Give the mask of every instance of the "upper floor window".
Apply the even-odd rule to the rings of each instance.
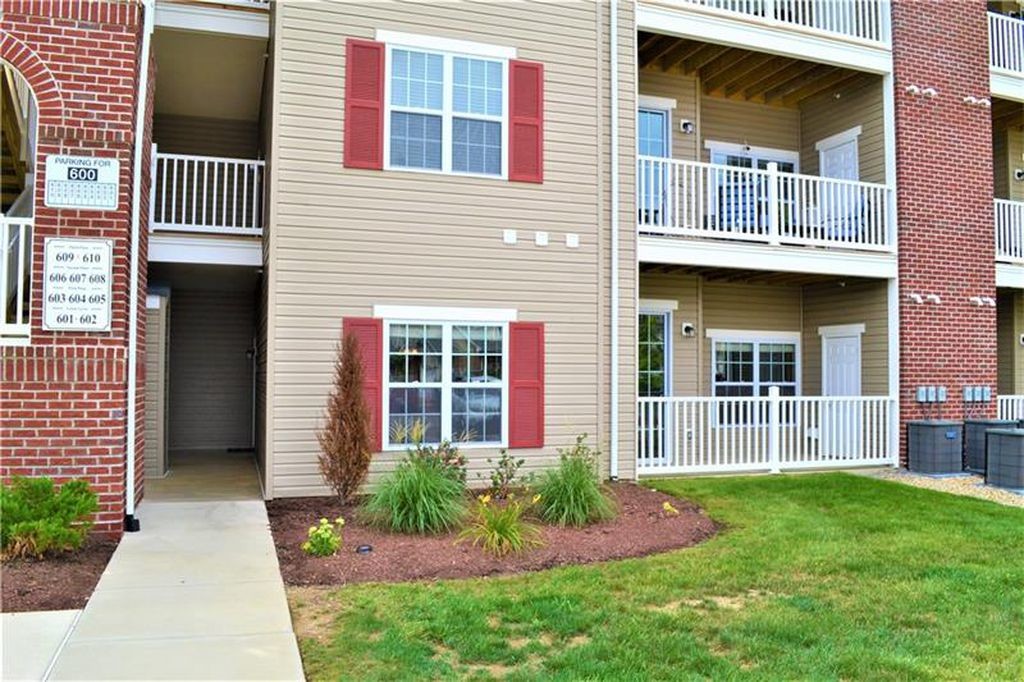
[[[387,58],[385,134],[387,168],[404,168],[503,177],[507,176],[507,135],[508,127],[507,60],[477,57],[448,52],[439,52],[389,45]]]

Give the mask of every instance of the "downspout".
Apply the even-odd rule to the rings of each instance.
[[[140,58],[140,68],[135,120],[130,253],[130,272],[128,346],[126,432],[126,491],[125,532],[135,532],[139,530],[139,521],[135,518],[136,430],[137,413],[136,404],[137,397],[138,311],[139,306],[138,283],[141,206],[141,186],[144,160],[150,160],[150,150],[144,149],[150,63],[150,50],[154,9],[153,0],[140,0],[143,17],[143,28]]]
[[[610,0],[610,115],[610,166],[611,172],[610,183],[611,201],[610,205],[611,259],[611,320],[610,341],[611,345],[610,396],[610,478],[615,481],[618,477],[619,465],[619,398],[620,394],[619,379],[619,319],[620,315],[619,288],[619,181],[618,170],[619,162],[618,43],[617,37],[618,23],[618,14],[617,0]]]

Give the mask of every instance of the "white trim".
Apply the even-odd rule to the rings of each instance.
[[[266,39],[270,37],[269,3],[264,11],[251,11],[165,2],[160,2],[156,8],[155,21],[157,27],[195,32],[254,37]],[[258,8],[262,5],[253,3],[251,7]]]
[[[892,459],[892,466],[898,469],[900,462],[899,446],[901,434],[899,413],[900,407],[900,401],[893,398],[900,395],[900,341],[899,314],[900,296],[898,280],[895,276],[887,280],[887,321],[888,343],[887,351],[888,369],[888,394],[890,398],[891,409],[889,441],[889,449]]]
[[[657,299],[641,298],[637,301],[640,312],[653,313],[663,313],[678,310],[679,304],[678,300],[672,299]]]
[[[794,172],[799,173],[800,163],[800,152],[783,149],[748,145],[707,139],[704,143],[704,147],[713,155],[722,154],[739,155],[755,159],[766,159],[772,161],[779,161],[790,162],[794,164]]]
[[[862,126],[858,125],[853,128],[843,131],[822,139],[815,143],[815,150],[820,151],[827,150],[851,141],[857,140],[862,133]]]
[[[510,308],[488,308],[424,306],[386,305],[373,305],[373,317],[390,321],[407,320],[414,320],[418,323],[431,322],[480,322],[489,323],[512,322],[517,320],[518,309]]]
[[[883,78],[883,102],[885,182],[892,190],[891,199],[888,203],[887,220],[889,227],[889,241],[893,253],[898,253],[898,218],[895,198],[898,192],[897,181],[895,97],[895,76],[887,73]]]
[[[856,323],[854,324],[830,325],[818,327],[818,335],[827,338],[845,337],[864,334],[867,326],[863,323]]]
[[[154,294],[147,294],[146,299],[146,309],[160,309],[162,301],[160,300],[164,297]]]
[[[997,262],[995,267],[996,281],[996,286],[1002,288],[1024,289],[1024,266]]]
[[[403,47],[407,47],[436,52],[447,52],[458,53],[463,55],[506,60],[517,58],[517,49],[513,47],[489,44],[472,41],[421,34],[402,32],[384,29],[377,29],[375,35],[376,41]]]
[[[761,244],[641,235],[637,240],[639,262],[731,268],[865,277],[886,279],[898,276],[897,255],[881,252],[860,252],[837,249],[818,249],[789,246],[773,246]]]
[[[790,343],[799,343],[802,335],[800,332],[756,330],[718,329],[706,329],[706,337],[718,341],[727,340],[744,341],[763,341],[769,343],[777,342]]]
[[[990,89],[992,95],[1000,98],[1012,100],[1020,102],[1024,102],[1024,76],[1018,73],[1002,69],[990,68]]]
[[[262,245],[260,241],[248,238],[224,238],[220,239],[174,235],[153,234],[149,236],[148,262],[235,265],[260,267],[263,263]]]
[[[651,95],[639,94],[637,101],[638,108],[644,108],[671,111],[677,108],[677,99]]]

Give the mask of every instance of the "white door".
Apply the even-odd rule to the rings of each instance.
[[[842,336],[822,336],[823,377],[822,396],[839,398],[861,395],[861,337],[859,333]],[[861,403],[857,401],[840,401],[826,403],[822,409],[821,447],[822,455],[834,458],[859,458],[862,452],[862,432]]]
[[[638,394],[640,398],[663,397],[671,395],[671,313],[641,311],[638,317]],[[643,402],[640,409],[638,429],[638,449],[641,461],[648,465],[666,461],[670,445],[671,431],[668,427],[668,402]]]
[[[859,217],[862,212],[860,204],[860,194],[856,186],[836,183],[828,186],[827,190],[819,193],[818,202],[821,220],[826,236],[836,239],[853,238],[857,236],[860,224]],[[820,175],[823,177],[855,181],[859,180],[858,138],[854,137],[819,149]]]
[[[667,165],[661,162],[645,161],[639,167],[640,199],[639,214],[640,224],[663,226],[670,224],[669,218],[666,214]],[[638,113],[637,147],[639,156],[662,158],[667,159],[670,155],[670,140],[669,136],[671,116],[668,110],[648,108],[639,108]]]
[[[825,177],[849,180],[859,180],[858,140],[856,138],[821,150],[820,155],[821,175]]]

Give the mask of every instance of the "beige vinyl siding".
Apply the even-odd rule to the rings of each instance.
[[[166,473],[167,463],[166,443],[168,420],[167,403],[168,393],[167,352],[168,320],[169,298],[162,296],[158,296],[158,307],[152,308],[147,306],[146,317],[147,342],[145,352],[145,407],[144,434],[145,444],[144,459],[146,477],[161,477]]]
[[[700,151],[698,148],[699,134],[685,134],[680,131],[679,121],[685,119],[692,120],[695,124],[699,120],[698,111],[699,92],[697,79],[692,76],[685,76],[680,73],[668,73],[651,67],[640,71],[638,77],[638,91],[641,96],[646,95],[676,99],[676,108],[671,113],[671,157],[680,160],[699,160]]]
[[[995,198],[1009,198],[1011,175],[1008,140],[1009,130],[993,130],[993,166],[994,180],[993,189]]]
[[[888,288],[885,280],[871,280],[846,283],[842,285],[838,281],[805,286],[803,290],[803,392],[808,395],[820,395],[822,390],[822,343],[818,327],[848,324],[865,324],[865,331],[861,338],[861,395],[888,395]]]
[[[275,118],[272,169],[275,214],[269,244],[268,432],[273,497],[326,493],[318,472],[315,433],[329,387],[334,347],[344,316],[371,316],[375,304],[516,308],[520,319],[546,323],[546,448],[518,452],[532,471],[557,462],[556,447],[569,444],[577,433],[608,435],[600,420],[607,397],[599,384],[607,326],[608,224],[603,215],[607,171],[594,136],[606,135],[599,43],[600,4],[465,4],[279,3],[275,19]],[[533,184],[415,172],[354,170],[342,168],[345,38],[374,38],[376,28],[403,31],[516,47],[520,59],[541,61],[545,67],[545,183]],[[622,97],[622,197],[632,197],[632,96]],[[631,202],[622,200],[622,263],[635,259]],[[470,483],[481,482],[494,449],[470,449]],[[622,348],[629,353],[636,310],[628,304],[623,305]],[[622,16],[622,58],[632,53],[632,17],[627,7]],[[402,453],[387,452],[374,457],[373,476],[391,466]],[[635,269],[621,272],[624,302],[634,298]],[[625,94],[635,89],[629,61],[620,59]],[[622,423],[632,424],[633,392],[624,394]],[[623,362],[623,390],[634,383],[632,356]],[[511,246],[502,243],[502,230],[517,229],[520,242]],[[537,230],[549,233],[550,245],[538,248],[533,239]],[[621,475],[630,474],[632,450],[623,453]],[[577,250],[564,245],[568,232],[580,235]],[[632,431],[626,431],[619,442],[631,443]]]
[[[1024,394],[1024,349],[1020,342],[1020,337],[1024,332],[1024,295],[1020,290],[1007,289],[999,291],[997,313],[998,390],[1002,394]]]
[[[699,373],[698,360],[703,339],[700,328],[693,337],[685,337],[682,333],[683,322],[689,322],[699,328],[701,304],[701,292],[702,282],[697,276],[659,273],[646,273],[641,275],[640,286],[641,312],[644,299],[668,300],[677,302],[677,309],[672,313],[671,342],[672,395],[681,396],[692,396],[699,395]]]
[[[800,104],[801,162],[801,173],[815,175],[819,173],[819,152],[814,148],[818,141],[858,126],[863,127],[858,142],[859,179],[866,182],[885,183],[884,125],[883,92],[880,78],[878,81],[849,92],[840,89],[841,99],[835,99],[833,92],[805,100]]]
[[[800,116],[797,110],[746,102],[739,102],[704,95],[701,99],[700,126],[701,159],[705,161],[711,160],[706,145],[707,140],[786,150],[794,152],[800,150]]]
[[[1024,128],[1012,128],[1007,131],[1007,146],[1008,168],[1007,173],[1009,188],[1007,193],[1001,196],[1007,196],[1011,199],[1024,202],[1024,182],[1015,180],[1013,176],[1015,169],[1024,168]]]
[[[253,339],[255,306],[252,294],[245,292],[174,290],[170,317],[170,417],[169,450],[247,448],[251,445],[252,385],[252,364],[245,354]]]
[[[158,147],[158,152],[249,159],[257,159],[258,143],[257,123],[252,121],[220,119],[166,114],[156,114],[153,123],[153,138]]]

